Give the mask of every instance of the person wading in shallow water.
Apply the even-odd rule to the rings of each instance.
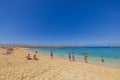
[[[73,53],[72,51],[72,61],[75,61],[74,51]]]
[[[51,50],[51,59],[53,59],[53,54]]]
[[[37,51],[34,53],[37,54]]]
[[[69,61],[71,61],[71,53],[68,54]]]
[[[88,63],[87,58],[88,60],[88,56],[85,52],[84,56],[84,60],[87,64]]]
[[[104,59],[102,55],[101,58],[101,62],[104,63]]]

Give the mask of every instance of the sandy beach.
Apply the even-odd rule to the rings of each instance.
[[[120,70],[102,66],[94,65],[86,63],[75,62],[71,62],[67,60],[59,59],[56,58],[52,59],[48,56],[44,56],[44,55],[37,54],[37,57],[40,59],[38,60],[28,60],[24,57],[29,53],[32,57],[34,54],[33,52],[28,52],[26,49],[22,48],[18,48],[14,49],[13,53],[9,55],[6,55],[6,50],[0,48],[0,80],[120,80]]]

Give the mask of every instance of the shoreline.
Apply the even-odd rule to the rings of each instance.
[[[99,66],[106,67],[114,69],[120,70],[120,67],[118,66],[113,66],[107,63],[102,63],[101,61],[101,63],[94,61],[88,61],[88,63],[86,63],[82,60],[83,61],[76,59],[76,61],[75,62],[89,64]],[[69,61],[69,59],[66,58],[68,57],[63,56],[59,56],[55,54],[55,59],[59,59]],[[39,55],[50,57],[50,56],[51,55],[45,54],[42,52],[38,52]],[[35,53],[34,51],[28,50],[26,50],[30,52]],[[29,47],[28,49],[30,49]],[[70,61],[70,62],[71,62],[72,61]]]
[[[102,64],[98,64],[93,62],[94,63],[88,63],[90,62],[86,63],[82,61],[76,61],[72,62],[74,61],[70,61],[67,59],[62,57],[56,56],[57,57],[53,57],[55,58],[51,60],[59,60],[63,61],[67,62],[65,61],[72,63],[82,64],[94,66],[106,68],[117,70],[119,70],[120,72],[120,68],[116,68],[111,66],[111,67],[107,65],[103,64],[102,66]],[[39,56],[43,56],[49,58],[50,58],[50,56],[46,54],[42,53],[39,53],[38,51],[37,55]],[[31,54],[35,54],[36,53],[32,51],[28,51],[28,50],[26,51],[33,53]]]
[[[114,69],[107,67],[100,66],[91,64],[76,62],[71,62],[67,60],[55,58],[56,59],[52,59],[48,56],[43,55],[39,54],[37,54],[37,58],[38,56],[39,60],[28,60],[24,57],[29,53],[31,56],[32,57],[35,53],[27,51],[27,49],[23,48],[17,48],[19,49],[15,49],[13,54],[9,55],[5,55],[1,54],[6,52],[4,51],[6,50],[0,49],[0,80],[119,80],[120,78],[120,70]]]

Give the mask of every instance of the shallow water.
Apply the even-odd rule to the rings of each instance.
[[[87,53],[89,57],[88,58],[88,62],[94,64],[108,66],[114,68],[120,69],[120,48],[30,48],[29,50],[34,52],[37,51],[37,52],[42,54],[47,55],[49,56],[51,52],[52,51],[54,55],[54,57],[66,59],[68,59],[68,53],[70,53],[74,52],[75,56],[75,60],[79,62],[81,61],[82,62],[84,61],[83,57],[84,53]],[[103,56],[105,61],[103,65],[101,61],[101,56]]]

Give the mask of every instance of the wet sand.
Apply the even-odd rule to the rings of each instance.
[[[68,60],[59,59],[55,58],[56,59],[52,59],[48,56],[44,56],[44,55],[37,54],[37,57],[40,59],[38,60],[28,60],[24,57],[29,53],[32,57],[34,54],[33,52],[29,52],[26,49],[22,48],[16,48],[13,53],[13,54],[10,55],[2,54],[6,52],[6,50],[0,48],[0,80],[120,80],[120,71],[119,69],[115,69],[107,67],[95,65],[85,63],[75,62],[71,62]]]

